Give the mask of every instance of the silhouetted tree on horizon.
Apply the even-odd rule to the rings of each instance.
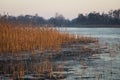
[[[111,10],[107,13],[102,12],[104,13],[94,12],[96,11],[92,12],[91,12],[85,15],[81,13],[80,14],[79,13],[77,17],[71,20],[67,19],[61,14],[56,13],[55,16],[48,19],[45,19],[37,14],[33,15],[21,15],[16,17],[14,16],[8,15],[8,13],[3,15],[0,14],[0,20],[2,20],[2,21],[11,23],[16,24],[26,24],[30,25],[29,24],[41,26],[46,25],[51,25],[57,27],[66,26],[70,27],[68,26],[73,26],[88,25],[120,25],[120,9],[116,9],[118,10]]]

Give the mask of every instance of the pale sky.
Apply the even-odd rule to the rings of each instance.
[[[119,9],[120,7],[120,0],[0,0],[0,12],[2,15],[5,11],[6,14],[8,11],[9,15],[15,15],[15,16],[23,14],[23,15],[26,14],[34,15],[34,14],[38,13],[38,15],[43,17],[45,18],[49,18],[54,16],[56,12],[61,14],[64,15],[65,18],[67,18],[71,19],[77,17],[78,14],[81,13],[85,13],[83,14],[88,13],[93,11],[102,12],[106,12],[112,9],[112,10],[117,9]]]

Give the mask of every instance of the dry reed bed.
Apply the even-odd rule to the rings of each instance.
[[[29,52],[30,51],[34,53],[36,49],[37,50],[40,52],[44,52],[42,51],[46,50],[50,51],[48,50],[62,51],[61,49],[66,46],[70,46],[67,44],[71,44],[69,45],[76,43],[74,44],[81,43],[87,43],[94,42],[98,41],[94,38],[90,37],[84,37],[80,35],[79,34],[76,39],[76,37],[74,34],[70,34],[61,32],[57,29],[52,27],[40,27],[29,25],[17,25],[6,23],[2,22],[4,23],[0,23],[0,57],[3,57],[3,54],[5,58],[6,56],[7,58],[6,54],[9,53],[13,55],[19,55],[19,53]],[[57,71],[65,71],[63,70],[58,70],[60,69],[56,67],[55,68],[52,62],[48,62],[51,60],[45,58],[45,59],[42,60],[42,58],[36,59],[35,55],[34,55],[30,57],[30,59],[23,61],[25,60],[11,60],[13,59],[4,60],[4,59],[0,61],[0,75],[10,76],[8,77],[12,80],[24,80],[22,79],[21,79],[24,75],[33,74],[32,76],[39,76],[40,78],[40,75],[44,76],[43,78],[49,77],[51,79],[53,75],[54,68],[58,69]],[[47,75],[45,74],[46,70],[48,74]],[[87,48],[86,47],[84,51],[86,51]],[[34,58],[35,58],[35,60],[31,60]],[[59,78],[59,76],[57,73],[58,77],[56,78]],[[63,63],[62,66],[64,67]],[[23,56],[22,57],[23,59]],[[40,62],[41,61],[43,62]],[[8,74],[10,75],[7,75]]]
[[[76,42],[80,42],[84,43],[89,42],[95,42],[96,40],[95,38],[79,36],[78,35],[76,39],[76,36],[73,34],[63,33],[56,29],[51,27],[38,27],[30,25],[16,25],[5,23],[0,23],[0,53],[16,53],[24,51],[31,51],[38,50],[42,52],[43,50],[50,49],[59,50],[61,49],[61,45],[64,44],[72,43]]]

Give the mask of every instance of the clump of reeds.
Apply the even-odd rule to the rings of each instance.
[[[62,44],[70,43],[78,41],[79,42],[89,42],[94,41],[94,39],[86,37],[80,37],[78,36],[77,40],[75,36],[75,35],[64,33],[63,33],[56,29],[52,27],[38,27],[30,25],[15,25],[7,23],[3,23],[5,22],[1,23],[0,24],[0,53],[6,53],[10,52],[11,53],[15,53],[23,51],[29,51],[38,50],[42,51],[46,49],[51,49],[58,50],[60,49]]]
[[[41,52],[45,50],[55,50],[57,51],[62,49],[63,44],[80,43],[87,43],[94,42],[98,41],[94,38],[90,37],[77,36],[77,37],[73,34],[64,33],[59,31],[58,29],[51,27],[39,27],[31,25],[18,25],[9,23],[1,22],[0,23],[0,56],[7,53],[12,53],[12,55],[17,55],[16,60],[16,61],[13,61],[11,57],[10,64],[7,60],[5,64],[3,59],[3,62],[1,62],[0,69],[4,74],[8,74],[8,73],[12,74],[12,78],[14,79],[18,77],[18,78],[21,78],[26,74],[32,73],[37,74],[44,74],[45,71],[49,72],[49,77],[52,78],[53,67],[54,67],[52,63],[47,60],[45,62],[43,59],[43,63],[39,64],[40,63],[39,60],[35,60],[35,64],[34,61],[34,59],[30,58],[31,63],[30,63],[28,58],[28,62],[23,60],[23,62],[21,59],[19,63],[19,57],[17,53],[30,51],[34,53],[35,53],[35,50],[37,50]],[[58,78],[64,76],[60,76],[60,74],[57,74]],[[88,51],[88,49],[86,48],[84,48],[84,51]],[[61,69],[57,71],[63,71]],[[32,57],[34,58],[34,54]],[[18,63],[17,60],[17,58],[18,59]],[[62,67],[64,67],[63,64]],[[18,79],[20,80],[22,79]]]
[[[0,39],[0,53],[3,52],[13,52],[11,53],[22,51],[26,51],[35,50],[37,49],[42,50],[47,48],[51,48],[55,46],[56,49],[57,45],[59,45],[63,43],[64,42],[68,42],[66,41],[69,35],[60,33],[59,31],[58,33],[58,30],[52,28],[44,27],[39,28],[27,27],[26,26],[20,27],[9,25],[0,25],[0,36],[1,34]]]

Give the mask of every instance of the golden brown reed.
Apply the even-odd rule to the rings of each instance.
[[[89,38],[87,37],[77,36],[77,39],[74,34],[69,34],[61,32],[58,30],[52,27],[38,27],[30,25],[17,25],[1,22],[0,25],[0,53],[6,53],[10,52],[11,53],[15,53],[23,51],[31,51],[38,50],[42,51],[46,49],[49,49],[60,50],[62,44],[76,42],[76,41],[79,42],[87,42],[96,41],[93,38],[89,37]]]
[[[0,53],[5,52],[13,52],[11,53],[22,51],[30,51],[38,49],[39,50],[50,49],[55,48],[53,49],[57,48],[56,49],[61,46],[61,44],[70,42],[71,40],[71,43],[74,39],[75,41],[74,35],[70,35],[65,33],[60,33],[57,29],[49,27],[40,27],[28,26],[22,25],[22,28],[20,25],[4,24],[0,24]]]

